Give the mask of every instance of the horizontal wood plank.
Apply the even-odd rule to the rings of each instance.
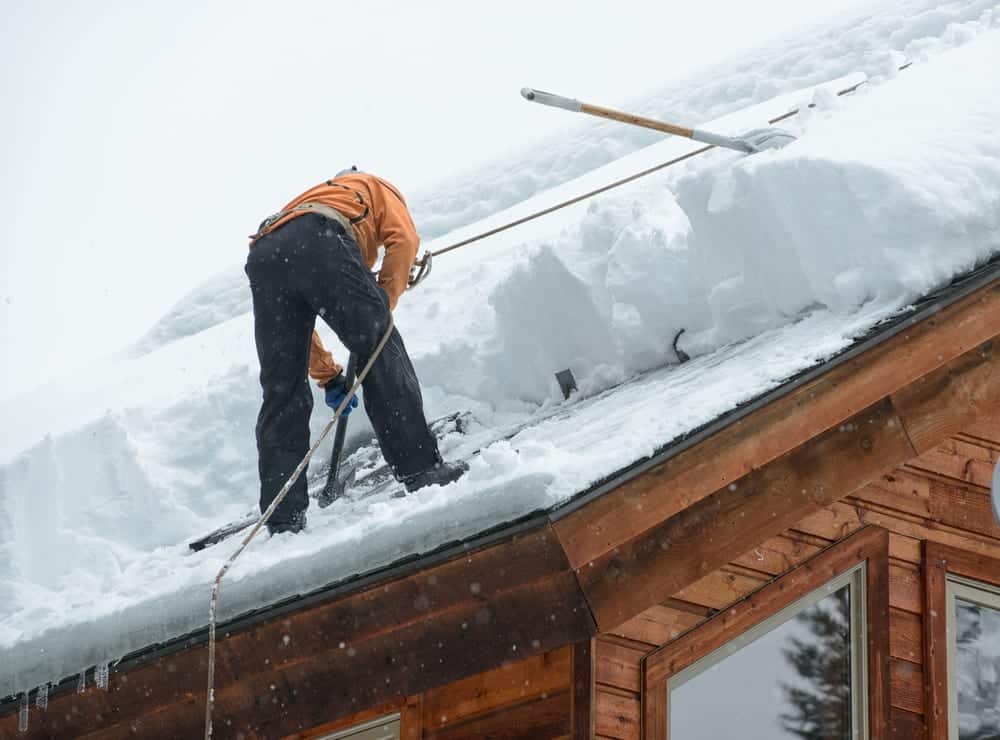
[[[921,616],[897,609],[891,609],[889,626],[890,650],[890,657],[921,664],[923,660],[923,621]]]
[[[653,646],[659,646],[665,644],[706,619],[708,615],[700,615],[661,605],[654,605],[633,618],[613,629],[610,633]]]
[[[924,714],[924,699],[923,670],[920,665],[907,661],[891,659],[889,667],[890,683],[890,698],[892,707],[905,710],[917,714]]]
[[[845,534],[856,530],[867,524],[875,525],[886,529],[895,534],[917,540],[924,540],[959,549],[965,549],[989,557],[1000,557],[1000,541],[970,532],[930,522],[901,518],[898,513],[882,510],[855,500],[851,496],[801,520],[794,527],[821,536],[828,535],[832,541],[842,539]]]
[[[769,539],[753,548],[732,561],[734,565],[739,565],[766,573],[771,576],[776,576],[789,571],[820,551],[822,546],[786,532],[779,536]]]
[[[924,610],[923,590],[919,567],[894,562],[889,565],[890,603],[891,607],[917,615],[921,615]]]
[[[890,740],[921,740],[926,737],[926,727],[922,715],[895,708],[892,708],[890,716],[890,727],[889,736]]]
[[[637,693],[641,690],[640,666],[646,651],[639,650],[622,646],[597,637],[596,644],[596,679],[598,683]]]
[[[908,463],[910,467],[930,472],[987,489],[991,486],[992,473],[997,461],[998,454],[996,450],[973,443],[961,438],[952,437],[941,444],[931,449]]]
[[[597,734],[618,740],[639,740],[641,734],[640,715],[640,701],[638,695],[631,696],[610,691],[602,687],[598,687],[596,694],[596,728]]]
[[[710,573],[674,594],[676,598],[716,610],[725,608],[761,587],[768,579],[760,576],[754,577],[745,574],[728,571],[723,567],[718,570]]]

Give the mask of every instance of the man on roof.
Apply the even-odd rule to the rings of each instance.
[[[390,314],[406,288],[420,241],[402,194],[387,181],[352,167],[299,195],[263,223],[252,238],[246,268],[252,291],[256,341],[263,397],[256,428],[259,462],[261,512],[266,510],[309,449],[309,419],[313,403],[306,372],[325,390],[326,404],[336,409],[351,389],[341,367],[323,345],[313,326],[318,315],[328,324],[363,369],[387,330]],[[464,462],[444,463],[424,415],[419,383],[399,332],[394,329],[363,383],[364,403],[386,462],[409,492],[430,485],[445,485],[459,478],[469,467]],[[271,534],[304,529],[308,504],[306,477],[300,476],[267,524]],[[377,281],[372,271],[381,244],[385,251]]]

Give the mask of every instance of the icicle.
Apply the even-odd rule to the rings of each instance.
[[[39,687],[36,694],[36,707],[43,710],[47,709],[49,692],[49,682]]]
[[[95,681],[98,688],[104,690],[108,690],[109,678],[109,663],[102,663],[97,665],[95,672]]]
[[[26,691],[22,696],[20,704],[18,728],[18,733],[23,733],[27,732],[29,724],[29,699],[28,694]]]
[[[77,686],[77,693],[84,693],[86,689],[86,672],[84,669],[79,675]]]

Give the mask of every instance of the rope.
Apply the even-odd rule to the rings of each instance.
[[[393,316],[390,311],[387,329],[362,371],[355,380],[353,385],[315,442],[298,465],[270,505],[235,551],[224,564],[217,575],[214,583],[210,605],[208,676],[208,686],[205,723],[205,740],[210,740],[212,733],[212,717],[214,706],[214,685],[216,642],[216,619],[218,596],[223,578],[260,529],[265,525],[307,466],[314,453],[340,418],[344,410],[354,397],[358,389],[384,348],[394,328]]]
[[[444,254],[518,226],[616,188],[693,157],[700,155],[716,147],[711,144],[610,183],[596,189],[505,224],[430,253],[433,258]],[[802,110],[798,108],[768,121],[770,125],[799,114]],[[863,81],[835,93],[840,97],[853,92],[868,81]],[[908,67],[913,63],[907,63],[900,67],[900,71]],[[811,109],[816,104],[808,104]]]

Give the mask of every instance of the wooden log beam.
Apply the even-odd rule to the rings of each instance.
[[[576,570],[600,630],[608,631],[736,558],[755,545],[786,530],[806,516],[835,501],[915,455],[890,400],[883,400],[770,464],[721,489]]]
[[[968,351],[896,392],[892,398],[916,451],[923,454],[933,449],[945,438],[957,433],[967,426],[978,416],[984,416],[992,412],[1000,402],[1000,366],[996,341],[990,340]]]
[[[1000,286],[991,285],[948,307],[725,428],[694,447],[684,451],[554,523],[573,568],[580,568],[645,530],[653,522],[665,520],[699,500],[798,447],[802,442],[841,424],[865,408],[915,382],[1000,334]],[[939,438],[937,429],[928,429],[929,439]]]

